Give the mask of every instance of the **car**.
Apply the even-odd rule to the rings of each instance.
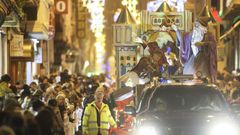
[[[125,109],[125,113],[131,115],[135,116],[136,121],[133,128],[133,134],[138,135],[239,135],[239,126],[237,122],[236,116],[232,110],[231,107],[217,87],[213,85],[203,84],[190,84],[178,83],[180,84],[174,83],[176,84],[162,84],[158,86],[150,88],[144,91],[141,97],[138,107],[135,109],[134,107],[128,106]]]

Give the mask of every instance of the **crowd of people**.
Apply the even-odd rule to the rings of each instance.
[[[239,69],[231,71],[231,72],[225,68],[222,70],[224,71],[218,72],[216,85],[218,86],[228,101],[234,103],[234,102],[239,103],[240,103],[240,71]]]
[[[89,77],[82,75],[69,75],[67,69],[58,75],[49,77],[45,76],[40,76],[29,85],[16,82],[14,85],[11,81],[11,77],[6,74],[1,76],[0,87],[0,134],[3,135],[70,135],[79,135],[83,134],[81,129],[84,129],[81,127],[82,123],[84,109],[91,103],[100,97],[95,95],[95,90],[100,89],[98,91],[102,92],[103,98],[103,106],[108,105],[111,117],[115,118],[113,113],[114,101],[109,95],[114,88],[114,83],[108,80],[103,74],[101,75]],[[116,126],[112,118],[110,123],[115,127]]]
[[[38,76],[37,79],[28,85],[17,81],[14,85],[10,76],[6,74],[1,76],[0,85],[0,134],[3,135],[76,135],[87,135],[93,133],[99,135],[109,134],[106,132],[110,125],[112,127],[116,127],[116,123],[114,119],[116,118],[115,114],[113,110],[116,106],[112,92],[115,90],[115,83],[106,78],[106,76],[102,74],[97,76],[88,77],[80,74],[78,75],[70,75],[66,69],[58,75],[53,75],[49,77],[45,76]],[[218,74],[216,85],[217,85],[228,100],[233,103],[240,103],[240,70],[236,70],[230,73],[226,68]],[[92,127],[88,127],[88,125],[92,125]],[[99,124],[103,124],[100,127]]]

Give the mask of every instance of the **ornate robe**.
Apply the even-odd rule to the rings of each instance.
[[[201,72],[204,76],[209,77],[211,80],[211,82],[215,82],[216,81],[217,73],[217,53],[216,42],[213,35],[209,32],[207,32],[204,36],[203,41],[205,45],[201,46],[199,46],[199,53],[195,56],[194,57],[192,49],[191,47],[192,33],[187,33],[182,36],[184,37],[182,37],[180,32],[177,32],[177,34],[180,44],[180,56],[179,56],[181,61],[184,66],[183,74],[196,74],[197,72]]]

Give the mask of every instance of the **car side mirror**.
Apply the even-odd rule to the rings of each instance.
[[[126,114],[135,116],[136,114],[136,109],[132,106],[126,106],[124,110],[125,115]]]

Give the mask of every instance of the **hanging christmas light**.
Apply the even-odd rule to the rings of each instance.
[[[91,17],[90,22],[90,28],[94,34],[96,39],[95,45],[96,55],[96,60],[95,64],[96,69],[95,69],[97,73],[102,73],[104,72],[104,68],[102,67],[105,67],[104,63],[106,50],[105,49],[105,36],[103,32],[104,28],[104,22],[105,22],[103,13],[105,4],[105,0],[82,0],[84,6],[87,7]]]

